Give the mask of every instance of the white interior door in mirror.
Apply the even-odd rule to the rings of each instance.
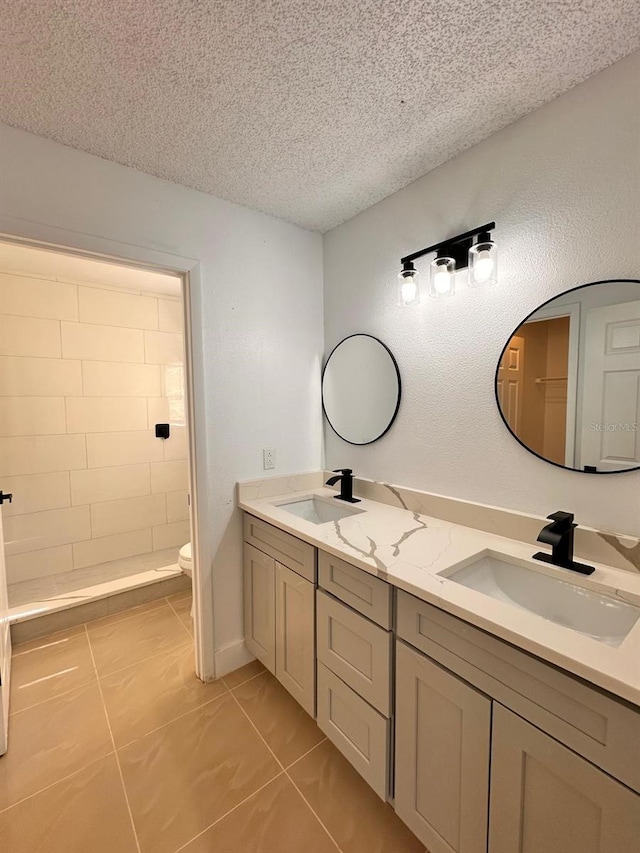
[[[504,346],[496,369],[495,390],[497,405],[504,423],[521,445],[541,459],[560,467],[590,473],[618,473],[640,468],[640,362],[639,325],[640,279],[617,279],[589,283],[570,289],[553,298],[524,318]]]
[[[586,372],[590,380],[584,386],[581,446],[581,467],[590,466],[602,472],[640,467],[640,301],[592,309],[587,315],[585,356]]]
[[[511,339],[500,363],[498,374],[497,384],[499,403],[511,429],[517,433],[520,433],[521,425],[523,397],[522,385],[524,369],[524,354],[525,342],[523,337],[514,335]]]
[[[342,439],[352,444],[362,445],[371,443],[384,435],[393,422],[399,407],[401,388],[399,371],[393,355],[381,341],[367,334],[357,334],[346,338],[338,344],[329,357],[324,369],[322,383],[323,408],[330,426]]]

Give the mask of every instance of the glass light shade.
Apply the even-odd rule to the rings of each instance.
[[[398,305],[404,307],[419,304],[420,300],[419,273],[415,270],[407,270],[403,269],[398,276]]]
[[[473,245],[469,250],[469,286],[474,287],[482,285],[489,285],[497,283],[497,249],[496,244],[492,241],[488,240]]]
[[[430,285],[429,294],[434,298],[440,298],[452,296],[455,292],[455,274],[456,268],[455,261],[451,258],[445,257],[437,258],[431,262],[430,269]]]

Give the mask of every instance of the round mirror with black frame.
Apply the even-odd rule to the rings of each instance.
[[[539,458],[565,469],[598,474],[621,473],[640,469],[640,279],[615,279],[592,282],[570,289],[544,303],[521,322],[504,346],[496,369],[495,394],[499,412],[506,426],[519,443]]]
[[[327,359],[322,373],[322,397],[323,411],[331,428],[343,441],[356,445],[365,445],[377,441],[389,430],[398,412],[401,396],[401,384],[400,373],[395,358],[387,346],[378,339],[368,334],[358,333],[347,337],[334,348]]]

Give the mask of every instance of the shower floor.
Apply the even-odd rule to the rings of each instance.
[[[67,609],[74,606],[114,595],[121,592],[152,584],[165,579],[182,574],[177,562],[179,548],[172,548],[117,560],[90,567],[12,584],[8,588],[10,623],[20,622],[34,617]]]

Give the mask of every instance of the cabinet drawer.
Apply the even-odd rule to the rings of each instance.
[[[636,791],[640,793],[640,711],[519,649],[400,590],[397,597],[397,628],[398,636],[504,705],[585,757]]]
[[[391,586],[378,578],[353,566],[346,562],[320,550],[318,557],[318,579],[319,585],[385,629],[392,628],[391,595]]]
[[[318,688],[317,703],[318,711],[317,722],[321,729],[380,797],[386,801],[388,790],[389,768],[389,743],[390,721],[374,709],[323,664],[318,661],[317,684]]]
[[[316,579],[316,552],[313,546],[300,540],[294,536],[277,528],[270,524],[245,513],[244,518],[244,540],[258,549],[272,557],[278,562],[286,566],[308,580],[315,583]]]
[[[317,644],[317,658],[385,716],[389,717],[391,710],[390,670],[391,660],[391,634],[348,608],[319,589],[316,595]]]

